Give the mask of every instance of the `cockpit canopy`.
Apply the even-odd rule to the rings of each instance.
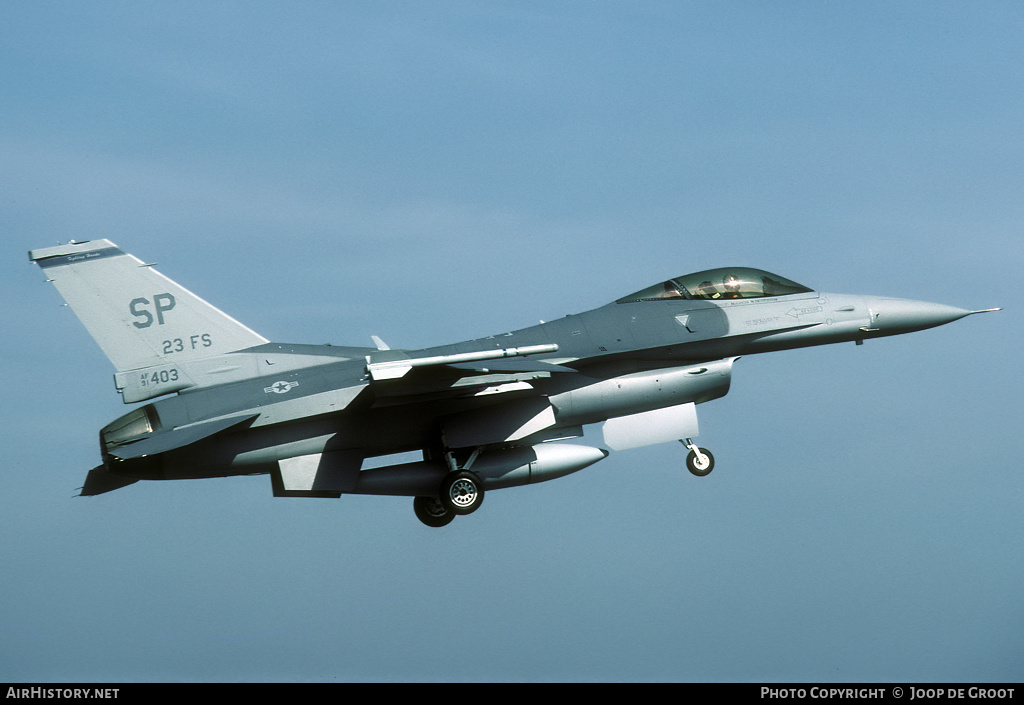
[[[735,267],[708,270],[686,275],[649,287],[617,300],[617,303],[671,299],[704,300],[744,299],[771,297],[812,292],[812,290],[785,278],[765,271],[751,268]]]

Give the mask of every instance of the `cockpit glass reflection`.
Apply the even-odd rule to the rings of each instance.
[[[811,289],[783,277],[761,270],[750,268],[720,268],[681,276],[644,289],[620,299],[616,303],[670,299],[703,300],[751,299],[812,292]]]

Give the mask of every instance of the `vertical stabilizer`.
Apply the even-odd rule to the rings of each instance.
[[[30,251],[29,258],[40,266],[119,372],[168,363],[181,363],[234,351],[266,343],[266,339],[169,279],[135,257],[124,252],[109,240],[95,240]]]

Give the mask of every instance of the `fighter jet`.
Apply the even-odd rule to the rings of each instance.
[[[101,428],[101,464],[88,473],[81,495],[97,495],[141,481],[267,474],[275,497],[338,497],[344,494],[409,496],[420,521],[437,528],[480,508],[485,492],[551,480],[583,469],[607,457],[609,450],[560,441],[583,437],[585,425],[602,424],[604,445],[615,451],[679,440],[688,450],[686,465],[695,476],[705,476],[715,467],[713,454],[693,441],[699,434],[696,406],[723,397],[729,390],[733,365],[742,356],[831,343],[856,342],[931,328],[980,312],[913,300],[822,293],[770,272],[744,267],[727,267],[688,274],[654,284],[595,309],[511,332],[422,350],[393,349],[375,336],[373,348],[273,343],[104,239],[29,251],[29,259],[40,266],[115,367],[114,383],[125,404],[147,402]],[[423,453],[420,461],[363,469],[365,459],[413,451]]]

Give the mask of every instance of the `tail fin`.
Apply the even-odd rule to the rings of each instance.
[[[104,239],[29,251],[29,259],[38,263],[118,371],[122,372],[169,363],[183,363],[267,343],[266,339],[161,274],[137,258],[120,250],[114,243]]]

